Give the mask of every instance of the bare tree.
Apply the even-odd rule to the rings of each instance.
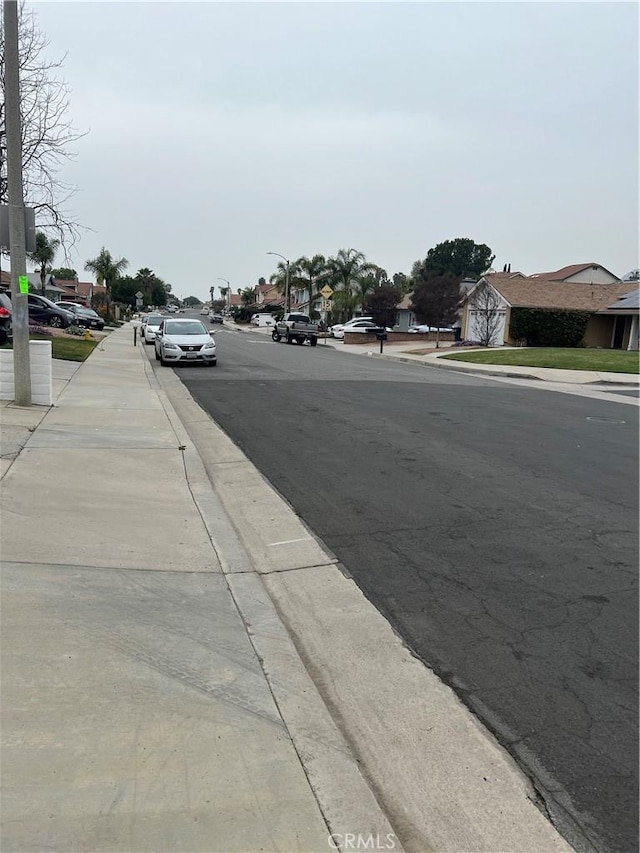
[[[65,163],[75,157],[73,146],[84,134],[76,131],[69,116],[69,88],[60,73],[65,57],[50,59],[45,55],[50,42],[38,27],[35,13],[21,3],[19,13],[19,32],[20,86],[22,129],[22,156],[25,205],[35,209],[38,227],[47,230],[54,230],[66,251],[77,241],[81,227],[65,206],[77,190],[61,179],[60,172]],[[0,27],[0,203],[7,204],[7,178],[4,88],[4,25]]]
[[[496,291],[486,282],[480,282],[473,291],[470,298],[470,307],[474,314],[472,329],[474,335],[482,346],[489,347],[494,344],[502,321],[501,307],[502,303]]]

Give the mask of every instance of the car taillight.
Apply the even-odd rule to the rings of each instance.
[[[9,317],[11,316],[11,312],[7,309],[3,307],[0,307],[0,317]]]

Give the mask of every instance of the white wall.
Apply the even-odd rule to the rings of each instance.
[[[51,341],[29,341],[32,403],[38,405],[51,406],[53,402],[52,357],[52,346]],[[13,350],[0,350],[0,400],[15,400]]]

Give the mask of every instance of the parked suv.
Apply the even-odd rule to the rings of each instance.
[[[30,322],[51,326],[57,328],[66,328],[74,322],[74,315],[62,308],[58,308],[52,301],[43,296],[29,293],[28,298],[28,313]]]
[[[12,308],[10,297],[6,291],[0,291],[0,346],[6,343],[12,336],[12,326],[11,322]]]

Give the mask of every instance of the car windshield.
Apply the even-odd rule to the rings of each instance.
[[[158,315],[154,316],[150,316],[148,317],[146,322],[150,325],[159,326],[163,319],[162,315]]]
[[[208,332],[200,321],[176,321],[174,322],[166,322],[164,328],[165,333],[171,335],[199,335],[208,334]]]
[[[80,307],[76,307],[76,312],[82,315],[92,317],[97,317],[99,316],[94,310]]]

